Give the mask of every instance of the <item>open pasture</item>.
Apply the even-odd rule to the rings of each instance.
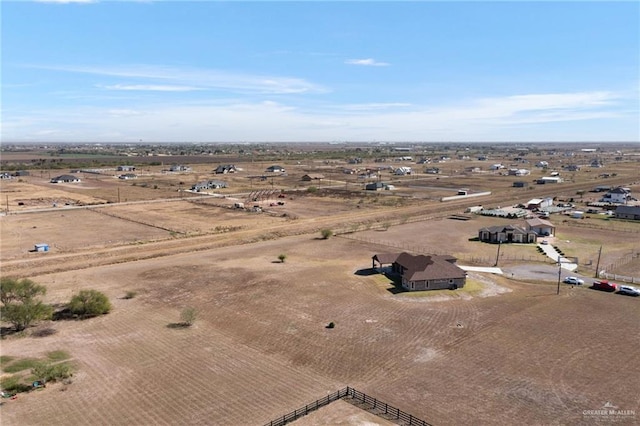
[[[68,350],[80,369],[64,393],[56,386],[20,397],[2,407],[3,424],[86,424],[88,418],[93,423],[259,425],[349,384],[436,425],[479,424],[512,424],[515,419],[526,424],[572,424],[584,422],[583,411],[599,409],[607,400],[626,410],[639,410],[638,366],[631,362],[621,368],[614,360],[631,359],[640,342],[637,328],[640,312],[637,299],[580,288],[563,288],[559,297],[549,285],[524,284],[498,277],[483,277],[510,291],[495,296],[450,300],[396,296],[377,284],[377,276],[359,272],[371,267],[371,255],[389,248],[341,238],[322,240],[307,235],[195,253],[31,277],[48,288],[47,301],[63,302],[79,289],[92,288],[105,292],[115,304],[112,314],[81,322],[72,321],[44,324],[58,332],[48,337],[10,337],[3,341],[3,355],[38,356],[52,350]],[[193,328],[171,328],[185,306],[196,307],[199,316]],[[134,299],[121,299],[128,290],[139,293]],[[276,260],[279,253],[288,254],[284,264]],[[336,322],[336,329],[324,328],[330,320]]]

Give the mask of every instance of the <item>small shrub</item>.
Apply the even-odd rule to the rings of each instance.
[[[323,239],[327,239],[331,237],[333,235],[333,231],[330,229],[324,229],[322,230],[321,231],[321,235]]]
[[[326,327],[326,328],[331,329],[335,328],[335,324],[334,322],[330,322]]]
[[[182,310],[180,317],[181,320],[183,325],[189,326],[193,325],[197,317],[197,312],[195,308],[191,307],[187,307]]]
[[[285,254],[281,254],[278,256],[278,260],[279,259],[281,263],[284,263],[287,257],[287,255]]]
[[[133,291],[127,291],[124,297],[124,299],[133,299],[137,294],[137,292]]]
[[[314,186],[309,186],[311,187],[308,187],[307,191],[310,193],[316,193],[318,190],[318,188]]]

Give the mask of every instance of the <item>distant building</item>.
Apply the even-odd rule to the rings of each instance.
[[[546,176],[536,180],[537,185],[538,184],[549,184],[560,183],[563,181],[561,177],[557,176]]]
[[[403,176],[405,175],[409,175],[413,172],[412,171],[411,167],[399,167],[394,170],[394,174],[397,175]]]
[[[619,219],[636,220],[640,220],[640,206],[618,206],[614,212],[615,218]]]
[[[199,192],[204,190],[225,188],[227,187],[227,183],[223,181],[215,180],[210,180],[206,181],[200,182],[192,186],[191,190],[194,191]]]
[[[373,182],[365,185],[365,190],[370,190],[377,191],[382,190],[385,188],[385,184],[381,182]]]
[[[553,199],[549,197],[543,199],[541,198],[535,198],[528,201],[526,205],[526,208],[530,210],[539,210],[553,205]]]
[[[528,182],[522,181],[514,181],[512,185],[514,187],[528,187]]]
[[[80,178],[72,175],[62,175],[55,177],[50,180],[51,183],[74,183],[81,182]]]
[[[219,174],[235,173],[238,169],[234,166],[236,165],[228,164],[226,165],[219,165],[214,171],[214,173]]]
[[[35,244],[34,249],[33,251],[38,252],[48,252],[50,248],[48,244],[44,243],[37,243],[39,244]]]
[[[276,165],[272,165],[265,170],[268,172],[274,173],[277,172],[285,172],[285,171],[284,167]]]
[[[621,187],[617,187],[608,191],[600,200],[602,202],[606,202],[620,204],[626,204],[630,197],[631,199],[630,193],[630,189]]]
[[[191,167],[183,165],[175,164],[173,165],[171,165],[169,169],[170,172],[181,172],[190,171],[192,170]]]
[[[136,170],[136,168],[135,166],[127,165],[122,165],[117,167],[117,171],[124,171],[131,172]]]
[[[320,181],[325,178],[325,176],[321,174],[313,173],[309,173],[311,174],[306,174],[300,179],[303,181],[308,181],[306,182],[313,181]]]
[[[440,169],[437,167],[429,167],[431,168],[426,168],[425,171],[426,174],[438,174],[440,173]]]
[[[517,169],[513,168],[508,170],[508,175],[515,176],[525,176],[530,175],[530,171],[526,169]]]
[[[123,174],[119,176],[118,177],[118,178],[124,180],[137,179],[137,175],[136,175],[132,173],[125,173],[127,174]]]

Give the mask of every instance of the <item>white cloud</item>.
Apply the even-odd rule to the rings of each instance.
[[[190,91],[203,90],[201,88],[190,86],[168,85],[160,85],[128,84],[130,85],[122,84],[117,84],[115,85],[104,85],[106,86],[99,85],[98,87],[110,90],[135,91],[150,91],[173,92],[183,92]]]
[[[298,78],[237,73],[212,69],[188,68],[179,68],[163,66],[143,65],[129,65],[125,66],[109,66],[105,67],[85,66],[31,66],[29,67],[65,72],[89,74],[103,76],[143,79],[150,80],[144,83],[150,85],[163,84],[169,82],[173,85],[179,85],[221,90],[239,93],[280,94],[325,93],[327,89],[319,85]]]
[[[98,3],[99,0],[33,0],[37,3],[48,3],[65,4],[78,3],[85,4],[94,3]]]
[[[638,112],[624,102],[626,95],[612,92],[596,91],[573,93],[528,94],[467,100],[444,106],[411,105],[406,103],[348,104],[313,110],[308,106],[269,101],[243,102],[236,100],[184,103],[142,104],[105,108],[60,108],[53,111],[30,111],[22,117],[3,117],[3,140],[26,140],[39,138],[37,131],[57,129],[58,133],[49,135],[48,140],[73,141],[203,141],[319,141],[344,140],[358,141],[377,140],[427,141],[432,140],[466,141],[489,140],[523,141],[542,140],[631,140],[637,138]]]
[[[404,103],[395,102],[391,103],[375,103],[353,104],[349,104],[338,107],[348,111],[368,111],[388,109],[395,108],[407,108],[413,105],[409,103]]]
[[[388,66],[391,64],[384,62],[379,62],[371,58],[366,58],[368,59],[350,59],[345,61],[346,64],[354,65],[369,66]]]

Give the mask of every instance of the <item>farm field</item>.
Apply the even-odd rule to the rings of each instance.
[[[47,300],[61,303],[79,289],[89,287],[105,292],[113,302],[115,311],[106,316],[82,322],[71,321],[46,324],[57,332],[49,337],[10,337],[3,341],[3,354],[37,356],[52,350],[67,349],[79,367],[73,383],[62,393],[55,386],[23,396],[2,407],[3,424],[83,423],[88,416],[97,424],[132,423],[210,423],[231,425],[261,424],[340,388],[349,385],[435,424],[510,424],[515,417],[526,424],[583,422],[583,410],[598,409],[608,400],[627,410],[638,410],[638,384],[629,378],[640,374],[640,368],[631,363],[623,369],[610,364],[611,357],[626,359],[640,343],[636,329],[640,313],[637,299],[580,288],[563,288],[560,297],[547,285],[524,284],[498,277],[490,280],[508,291],[492,297],[447,300],[394,295],[377,284],[378,276],[355,273],[370,267],[371,255],[386,247],[340,238],[320,240],[307,235],[190,254],[32,277],[49,289]],[[200,314],[192,329],[170,329],[184,306],[194,306]],[[122,299],[126,291],[138,291],[135,299]],[[289,253],[285,263],[277,262],[278,253]],[[330,331],[323,326],[334,320],[338,326]]]

